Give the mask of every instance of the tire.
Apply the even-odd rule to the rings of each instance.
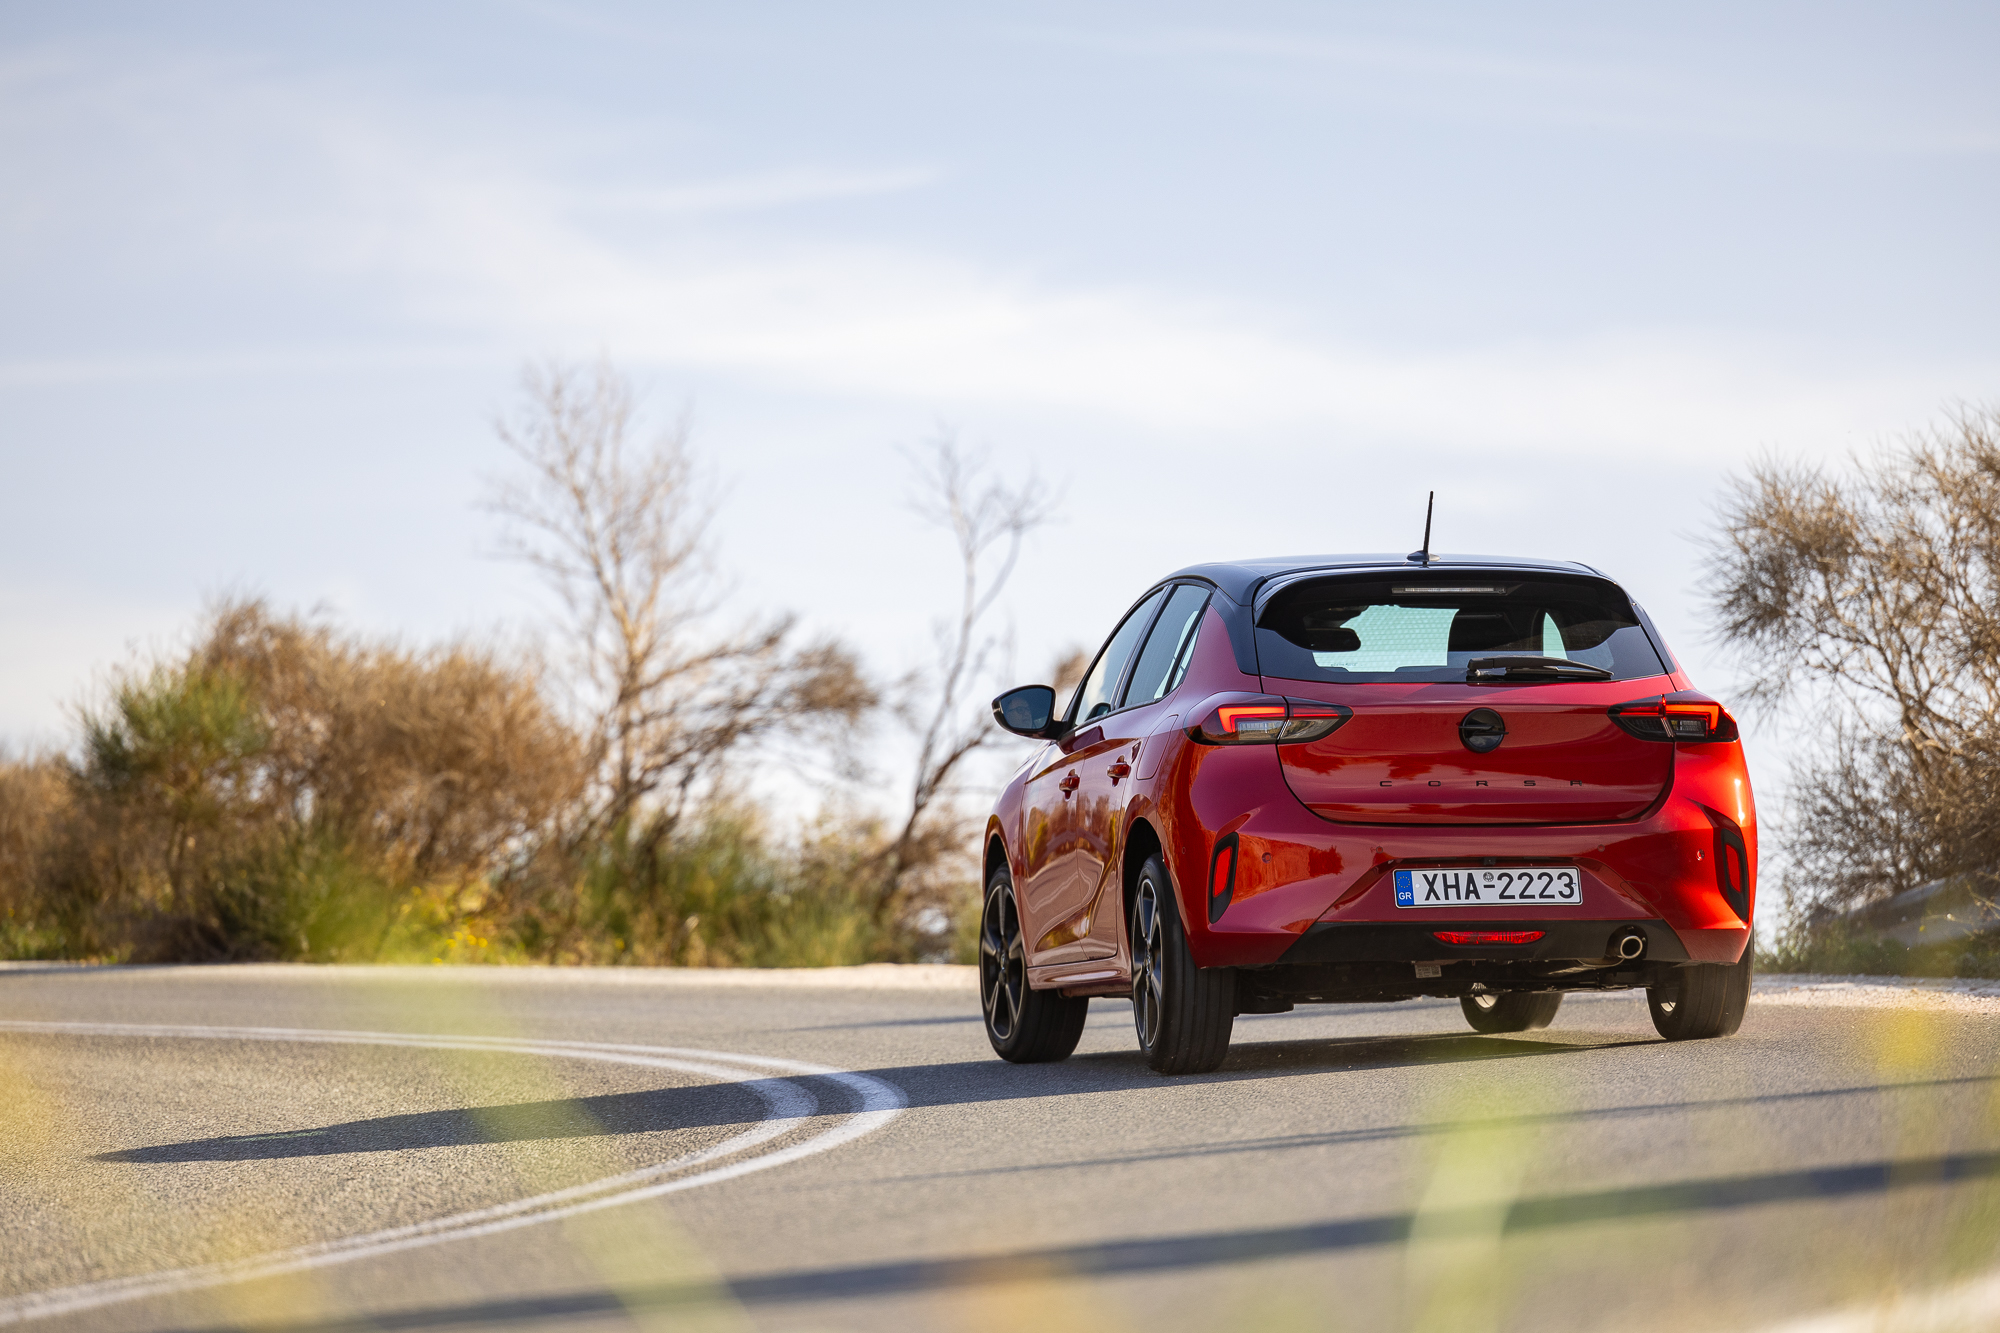
[[[1564,998],[1560,992],[1534,993],[1511,992],[1494,995],[1469,995],[1461,998],[1461,1007],[1469,1024],[1480,1033],[1510,1033],[1549,1027]]]
[[[982,911],[979,960],[981,999],[987,1036],[996,1054],[1011,1063],[1039,1063],[1060,1061],[1072,1054],[1081,1038],[1088,1012],[1088,997],[1066,997],[1056,990],[1033,990],[1028,983],[1018,907],[1007,868],[1003,864],[989,879]]]
[[[1218,1068],[1227,1054],[1235,1013],[1235,973],[1228,969],[1200,969],[1195,965],[1163,861],[1157,854],[1148,858],[1139,873],[1130,925],[1133,963],[1133,1004],[1139,1047],[1149,1067],[1160,1074],[1206,1073]]]
[[[1735,1034],[1745,1016],[1751,985],[1754,947],[1746,945],[1742,958],[1735,964],[1696,964],[1677,968],[1671,979],[1646,991],[1652,1019],[1658,1034],[1671,1041],[1719,1037]]]

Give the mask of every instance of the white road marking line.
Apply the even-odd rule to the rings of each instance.
[[[246,1281],[530,1226],[727,1180],[805,1158],[855,1140],[888,1124],[907,1104],[900,1088],[868,1075],[780,1058],[692,1049],[469,1036],[303,1029],[0,1021],[0,1033],[375,1045],[536,1055],[669,1069],[733,1083],[760,1069],[780,1072],[741,1083],[764,1102],[768,1115],[753,1128],[703,1150],[645,1168],[548,1193],[418,1223],[243,1258],[0,1298],[0,1324],[18,1323],[138,1299]],[[808,1076],[838,1082],[858,1096],[861,1107],[837,1125],[778,1151],[717,1166],[693,1175],[676,1174],[744,1152],[799,1128],[820,1107],[810,1091],[791,1080]]]

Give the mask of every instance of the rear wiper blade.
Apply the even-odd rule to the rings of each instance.
[[[1467,662],[1467,683],[1493,683],[1574,680],[1610,680],[1614,673],[1604,668],[1567,659],[1535,655],[1513,655],[1475,658]]]

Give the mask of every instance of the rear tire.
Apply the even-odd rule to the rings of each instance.
[[[1698,964],[1680,967],[1667,982],[1647,989],[1648,1001],[1653,1022],[1660,1035],[1668,1040],[1704,1039],[1735,1034],[1744,1018],[1751,987],[1754,947],[1747,944],[1742,957],[1736,964]]]
[[[979,961],[981,996],[986,1032],[993,1049],[1002,1059],[1015,1063],[1055,1062],[1067,1058],[1078,1045],[1087,1017],[1088,997],[1066,997],[1056,990],[1033,990],[1028,983],[1020,918],[1009,871],[1003,864],[990,877],[982,912]]]
[[[1155,853],[1140,869],[1131,921],[1134,1015],[1140,1049],[1149,1067],[1161,1074],[1206,1073],[1218,1068],[1227,1054],[1235,1013],[1235,973],[1229,969],[1199,969],[1194,962],[1163,860]]]
[[[1563,998],[1560,992],[1534,993],[1510,992],[1496,995],[1469,995],[1461,998],[1461,1006],[1468,1023],[1481,1033],[1511,1033],[1548,1027],[1557,1013]]]

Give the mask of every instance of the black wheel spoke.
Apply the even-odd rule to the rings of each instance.
[[[1017,1029],[1024,1000],[1021,993],[1025,978],[1024,954],[1011,892],[1004,883],[995,883],[982,912],[980,940],[980,974],[983,1010],[990,1035],[998,1041],[1008,1041]]]
[[[1151,1051],[1158,1042],[1165,1009],[1163,992],[1161,922],[1161,907],[1156,887],[1149,878],[1140,882],[1135,902],[1133,956],[1133,999],[1135,1024],[1142,1049]]]
[[[1007,870],[997,866],[989,877],[981,913],[979,940],[979,972],[982,1012],[987,1035],[996,1054],[1010,1063],[1027,1064],[1064,1060],[1073,1052],[1083,1031],[1089,998],[1035,990],[1029,983],[1023,921]]]

